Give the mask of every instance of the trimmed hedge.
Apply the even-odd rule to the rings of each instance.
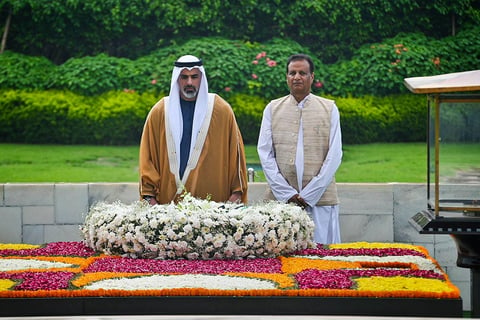
[[[52,144],[134,145],[139,143],[140,138],[146,116],[149,110],[162,95],[151,93],[141,93],[129,91],[113,91],[94,97],[87,97],[67,91],[43,91],[1,90],[0,95],[0,142]],[[328,97],[335,100],[340,111],[343,141],[346,144],[356,144],[376,142],[395,142],[426,141],[426,109],[424,97],[407,94],[383,97],[341,98]],[[231,104],[244,139],[245,144],[256,144],[264,108],[269,101],[265,98],[243,94],[232,94],[227,100]]]
[[[151,94],[144,94],[120,92],[111,92],[95,97],[80,96],[70,92],[56,91],[36,91],[32,92],[8,90],[0,92],[0,138],[2,142],[32,143],[75,144],[122,145],[131,145],[139,143],[139,139],[147,112],[158,98]]]
[[[227,100],[231,105],[236,117],[237,122],[241,130],[243,139],[246,144],[257,144],[263,111],[269,101],[263,97],[251,96],[243,94],[236,94],[238,95],[233,95]]]
[[[366,96],[360,98],[339,98],[329,97],[335,100],[340,112],[342,131],[342,136],[344,143],[351,144],[360,144],[374,142],[412,142],[425,141],[426,137],[427,119],[427,110],[425,97],[421,95],[405,94],[382,97]]]

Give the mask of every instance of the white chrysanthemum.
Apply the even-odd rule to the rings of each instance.
[[[53,262],[37,260],[29,259],[0,259],[0,272],[11,271],[33,269],[43,269],[60,268],[64,268],[73,267],[73,265],[59,262]]]
[[[277,202],[271,202],[248,207],[230,203],[220,203],[194,198],[187,193],[180,203],[150,206],[144,201],[126,205],[117,202],[112,204],[100,203],[92,207],[85,220],[85,224],[81,228],[87,245],[103,252],[120,254],[135,257],[152,256],[152,252],[158,252],[158,258],[208,258],[208,259],[221,257],[240,258],[259,254],[263,257],[272,257],[289,253],[296,250],[315,246],[312,240],[314,224],[307,213],[298,207]],[[171,243],[183,241],[181,247],[175,246]],[[191,248],[198,251],[198,255],[191,255]],[[187,244],[188,250],[183,246]]]
[[[186,233],[191,233],[193,230],[192,225],[188,224],[187,224],[183,227],[183,231]]]
[[[214,237],[213,239],[213,243],[214,247],[218,248],[222,247],[226,239],[225,235],[221,234],[222,233],[217,233]]]
[[[177,240],[178,238],[177,234],[172,230],[174,229],[169,229],[166,234],[169,239],[172,240]]]
[[[397,263],[397,262],[412,263],[418,266],[419,270],[423,270],[432,271],[440,274],[444,274],[430,259],[419,256],[406,255],[404,256],[362,256],[327,256],[323,257],[315,256],[307,256],[312,259],[327,260],[338,261],[361,262],[371,262],[386,263],[390,262]]]
[[[245,245],[250,246],[252,246],[255,241],[255,236],[253,234],[249,234],[244,238],[245,242]]]
[[[214,238],[213,239],[213,235],[211,233],[207,233],[205,234],[204,234],[203,238],[205,243],[212,243]]]
[[[201,247],[202,247],[204,243],[204,241],[202,237],[201,236],[197,236],[195,240],[192,242],[196,245],[194,246]]]

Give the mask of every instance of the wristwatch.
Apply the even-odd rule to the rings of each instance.
[[[146,195],[142,197],[144,198],[143,199],[149,203],[151,202],[149,201],[153,198],[156,198],[154,196]]]

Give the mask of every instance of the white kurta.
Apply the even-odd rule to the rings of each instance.
[[[339,211],[339,205],[327,206],[315,206],[329,185],[341,163],[342,157],[342,148],[339,109],[335,106],[332,111],[331,120],[329,144],[329,150],[319,174],[312,179],[302,190],[301,188],[304,165],[303,140],[303,124],[300,123],[297,145],[296,164],[298,184],[300,188],[299,192],[289,185],[278,169],[275,157],[272,140],[271,111],[270,103],[264,110],[257,148],[259,156],[265,176],[275,197],[279,201],[285,202],[297,193],[309,204],[307,211],[315,223],[314,241],[318,243],[327,244],[340,242]],[[299,103],[297,107],[302,108],[307,97]]]

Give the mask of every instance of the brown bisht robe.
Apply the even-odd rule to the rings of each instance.
[[[242,191],[242,202],[247,203],[247,185],[246,163],[243,140],[232,110],[229,104],[219,96],[215,95],[213,109],[207,134],[197,162],[188,173],[189,169],[188,164],[185,173],[188,177],[184,185],[175,178],[175,174],[171,172],[169,160],[169,152],[174,154],[176,150],[168,150],[166,134],[165,111],[165,98],[161,99],[151,110],[145,123],[141,140],[139,158],[140,188],[140,197],[147,195],[154,195],[158,203],[163,204],[178,200],[178,196],[186,191],[195,197],[204,199],[208,197],[212,200],[218,202],[226,202],[234,191]]]

